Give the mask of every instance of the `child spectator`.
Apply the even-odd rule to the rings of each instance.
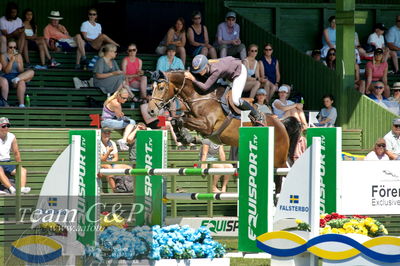
[[[15,39],[19,49],[23,52],[23,49],[25,44],[25,40],[24,27],[21,19],[17,17],[18,13],[18,7],[16,3],[12,2],[8,2],[6,6],[5,12],[4,16],[0,18],[0,30],[3,36],[0,36],[1,42],[1,53],[5,55],[6,51],[7,42],[10,38]]]
[[[201,24],[202,17],[200,11],[195,11],[192,15],[192,20],[193,24],[188,28],[187,33],[187,37],[189,45],[188,46],[188,53],[192,55],[193,57],[199,54],[202,54],[209,57],[213,59],[217,58],[216,50],[213,46],[209,44],[209,40],[208,31],[206,26]]]
[[[220,57],[232,56],[236,56],[239,54],[241,60],[244,60],[246,57],[246,49],[245,44],[241,43],[240,36],[240,26],[236,22],[236,13],[231,11],[226,14],[225,18],[225,22],[223,22],[218,25],[216,37],[216,47],[218,47]]]
[[[182,61],[179,57],[178,59],[175,55],[176,53],[176,46],[172,44],[171,44],[167,46],[167,55],[162,56],[158,59],[157,64],[156,70],[159,71],[163,71],[180,70],[184,70],[184,66]]]
[[[200,160],[204,162],[205,161],[211,162],[220,160],[225,162],[226,158],[223,145],[219,145],[212,142],[208,139],[203,139],[202,144],[200,156]],[[213,179],[212,192],[218,193],[227,191],[227,185],[230,179],[230,175],[224,175],[222,184],[221,189],[218,189],[218,182],[221,177],[220,175],[214,175]],[[210,168],[233,168],[232,164],[222,163],[216,163],[218,164],[211,163]],[[208,165],[206,163],[202,163],[201,168],[205,169]]]
[[[328,20],[329,24],[329,27],[325,28],[323,32],[322,41],[323,46],[321,50],[321,54],[322,58],[326,58],[329,50],[333,48],[336,48],[336,21],[335,16],[331,16]]]
[[[73,37],[70,36],[67,30],[64,26],[58,22],[64,18],[61,16],[59,11],[51,11],[49,16],[50,22],[44,29],[44,37],[50,49],[54,50],[58,50],[58,46],[64,51],[70,51],[74,48],[77,48],[77,52],[75,69],[81,69],[81,62],[87,64],[86,56],[84,48],[85,44],[80,34],[78,34]]]
[[[337,111],[335,107],[333,107],[334,99],[332,95],[324,95],[322,99],[324,107],[321,110],[317,117],[319,123],[315,124],[314,125],[318,127],[334,127],[337,117]]]
[[[384,138],[379,138],[375,143],[373,151],[369,152],[364,159],[365,160],[370,161],[374,160],[375,161],[377,160],[386,161],[390,160],[387,154],[386,153],[386,142]]]
[[[247,58],[243,60],[243,65],[244,64],[247,70],[247,78],[245,86],[243,90],[245,92],[246,92],[250,91],[249,98],[254,98],[258,89],[260,88],[261,84],[259,80],[260,79],[259,70],[257,67],[258,65],[256,58],[258,50],[258,46],[254,44],[250,44],[252,45],[249,45],[248,53],[248,57]]]
[[[174,26],[169,29],[166,35],[159,45],[156,49],[156,53],[160,55],[164,55],[168,51],[167,47],[170,45],[175,45],[176,49],[175,50],[178,55],[184,64],[185,64],[186,60],[186,53],[185,46],[186,42],[185,23],[184,19],[180,16],[176,21]]]
[[[137,52],[137,48],[136,44],[131,43],[128,47],[128,51],[127,49],[128,56],[123,59],[121,67],[127,81],[131,90],[140,90],[140,98],[149,100],[151,96],[147,96],[147,78],[144,74],[142,68],[142,64],[143,66],[142,60],[136,57]]]
[[[391,51],[388,47],[385,46],[385,41],[384,34],[387,29],[384,24],[380,23],[376,23],[374,27],[374,33],[370,34],[367,43],[373,47],[373,50],[380,48],[383,50],[383,59],[386,63],[389,57],[389,55],[392,59],[394,68],[396,73],[399,70],[397,58],[397,54],[395,51]]]
[[[7,53],[1,55],[1,63],[3,67],[3,72],[5,73],[2,77],[6,78],[9,84],[12,84],[13,87],[17,89],[17,96],[19,103],[19,107],[25,108],[24,99],[26,88],[26,82],[28,82],[32,79],[34,75],[34,71],[30,69],[25,71],[24,70],[24,66],[22,56],[18,53],[16,42],[12,39],[10,39],[7,44]]]
[[[267,43],[264,47],[264,55],[260,61],[260,79],[261,83],[264,88],[268,88],[267,93],[268,91],[268,102],[272,98],[280,83],[281,78],[280,74],[279,63],[278,59],[272,56],[273,52],[273,48],[271,44]]]
[[[115,162],[119,160],[119,157],[117,147],[115,142],[111,140],[111,133],[112,129],[108,128],[102,128],[101,131],[101,152],[100,154],[101,158],[101,162]],[[131,169],[132,167],[128,165],[124,164],[101,164],[101,168],[106,169]],[[110,175],[106,176],[105,176],[113,192],[115,192],[116,186],[114,179],[114,176]]]
[[[10,152],[13,151],[15,162],[22,162],[16,138],[14,134],[9,132],[10,124],[9,120],[5,117],[0,117],[0,162],[10,162],[11,160]],[[7,176],[10,175],[15,176],[16,172],[16,165],[0,165],[0,194],[16,194],[16,189],[14,184],[12,184]],[[26,187],[27,175],[26,169],[22,166],[20,175],[21,179],[21,193],[29,193],[31,189],[30,187]]]
[[[256,96],[255,103],[254,103],[257,108],[259,112],[263,112],[265,114],[272,114],[272,112],[270,108],[267,104],[267,94],[265,90],[266,89],[259,88],[256,94]]]
[[[102,47],[99,53],[100,58],[97,61],[93,70],[94,74],[94,86],[98,87],[106,94],[113,93],[121,86],[125,79],[124,73],[120,69],[115,59],[117,52],[117,47],[112,44],[107,44]]]
[[[372,92],[372,84],[373,82],[382,81],[384,85],[384,91],[383,95],[386,97],[390,97],[390,89],[388,85],[387,75],[388,71],[388,63],[383,61],[383,51],[381,48],[377,48],[376,50],[375,48],[373,60],[368,62],[366,66],[366,75],[367,79],[366,86],[366,93],[368,94]]]
[[[121,151],[128,151],[127,140],[130,133],[134,130],[134,126],[136,122],[128,117],[126,117],[122,111],[122,104],[126,102],[129,98],[131,96],[130,91],[128,88],[121,86],[112,96],[108,97],[104,103],[102,115],[102,119],[101,126],[117,130],[124,129],[123,137],[117,141]]]
[[[39,51],[41,65],[36,65],[34,69],[47,69],[47,66],[45,64],[45,59],[48,58],[48,65],[51,67],[56,67],[60,65],[55,59],[51,57],[44,37],[38,37],[37,34],[37,24],[36,26],[33,10],[28,8],[29,9],[24,10],[23,16],[24,22],[24,28],[26,41],[23,48],[25,61],[27,65],[30,65],[29,53],[28,50],[35,50]]]
[[[97,10],[94,8],[90,8],[88,11],[88,21],[83,22],[80,29],[81,32],[84,40],[87,42],[90,47],[97,51],[98,50],[104,45],[109,43],[119,47],[119,44],[114,41],[106,35],[102,33],[102,29],[101,25],[97,22]]]

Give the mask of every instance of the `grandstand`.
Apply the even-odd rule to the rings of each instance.
[[[118,31],[106,31],[119,23],[110,21],[118,17],[123,23],[127,22],[129,13],[148,8],[146,14],[141,14],[135,21],[143,20],[143,26],[151,22],[151,14],[159,12],[158,8],[174,8],[173,12],[165,14],[165,21],[157,32],[164,32],[176,17],[176,13],[188,18],[195,7],[203,12],[209,32],[210,39],[214,39],[217,24],[222,21],[227,10],[232,10],[238,13],[238,22],[241,26],[242,41],[246,44],[255,43],[261,46],[267,42],[272,42],[277,57],[280,61],[283,83],[293,84],[296,92],[300,92],[306,100],[305,106],[306,110],[320,110],[320,97],[328,92],[334,95],[346,94],[347,101],[336,100],[336,107],[339,111],[338,125],[344,128],[342,145],[343,151],[364,155],[369,151],[376,139],[389,131],[392,119],[396,116],[356,91],[342,88],[339,74],[312,60],[304,53],[309,50],[320,47],[320,35],[328,17],[335,13],[335,2],[330,0],[267,1],[249,0],[245,1],[199,0],[195,1],[163,0],[156,1],[148,0],[144,1],[114,0],[109,1],[101,0],[36,1],[20,0],[18,4],[21,11],[28,6],[35,10],[40,31],[47,23],[47,15],[50,10],[60,10],[65,18],[62,23],[71,31],[71,35],[78,33],[80,23],[86,19],[86,9],[91,6],[96,6],[100,15],[99,20],[107,34],[115,39],[124,46],[131,42],[137,42],[139,51],[138,57],[143,59],[143,70],[154,70],[158,57],[153,51],[163,36],[154,35],[152,39],[136,40],[137,34],[127,35],[120,32],[136,29],[125,25]],[[28,186],[32,187],[32,193],[21,196],[22,207],[34,208],[41,186],[49,168],[68,143],[68,130],[72,128],[93,128],[89,114],[101,114],[102,104],[107,97],[97,88],[91,87],[75,89],[72,78],[77,77],[84,81],[93,76],[90,70],[75,70],[75,53],[51,53],[61,65],[58,69],[36,70],[34,79],[28,84],[27,93],[31,99],[31,108],[17,108],[15,90],[10,91],[9,102],[12,107],[0,107],[0,117],[4,116],[9,118],[12,125],[11,132],[17,135],[23,162],[28,171]],[[357,10],[367,11],[368,16],[365,24],[356,25],[361,41],[366,39],[374,23],[379,21],[392,26],[395,14],[400,14],[400,6],[397,1],[359,0],[356,6]],[[236,204],[227,202],[216,202],[188,201],[168,205],[168,214],[174,216],[236,216]],[[3,212],[0,212],[0,242],[12,242],[22,233],[27,234],[28,223],[10,224],[15,222],[15,200],[10,197],[0,196]],[[208,192],[211,186],[210,180],[200,177],[180,177],[167,184],[169,190]],[[192,167],[199,159],[199,150],[177,151],[170,139],[168,149],[169,167]],[[102,184],[102,202],[109,203],[116,200],[128,205],[132,199],[132,193],[122,194],[111,193],[106,182]],[[391,234],[400,236],[400,216],[395,217],[380,217]],[[124,107],[124,113],[137,121],[143,121],[138,106],[132,109],[128,102]],[[31,52],[31,63],[36,65],[39,61],[38,52]],[[237,187],[237,180],[232,178],[228,186],[230,191],[235,191]],[[399,76],[389,74],[389,85],[400,80]],[[120,161],[129,161],[127,152],[121,152]],[[116,59],[119,63],[126,54],[123,49]],[[120,138],[119,132],[113,132],[112,139]],[[0,4],[0,14],[4,13],[4,4]],[[91,58],[96,54],[90,51],[87,58]],[[185,10],[183,14],[176,10]],[[146,26],[148,31],[154,28]]]

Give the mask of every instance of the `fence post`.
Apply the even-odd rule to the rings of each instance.
[[[16,214],[15,212],[17,222],[20,220],[21,216],[20,209],[21,211],[21,174],[22,166],[20,162],[17,163],[16,180]]]

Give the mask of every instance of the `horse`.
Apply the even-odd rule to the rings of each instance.
[[[173,71],[169,72],[161,72],[153,86],[152,97],[148,104],[148,111],[150,115],[154,116],[176,99],[180,100],[184,108],[183,127],[196,131],[205,137],[218,144],[224,144],[237,147],[239,140],[239,129],[241,122],[239,119],[229,118],[224,112],[221,106],[219,95],[223,94],[224,88],[222,87],[218,88],[212,92],[206,93],[196,89],[191,80],[185,79],[183,71]],[[265,125],[274,127],[274,167],[277,168],[287,167],[287,163],[290,145],[289,135],[283,123],[273,115],[266,115],[264,123]],[[297,132],[300,124],[296,122],[293,127]],[[293,141],[293,145],[297,144]]]

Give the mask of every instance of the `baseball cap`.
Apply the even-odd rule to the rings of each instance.
[[[279,87],[278,92],[287,92],[288,93],[289,92],[289,88],[288,87],[283,85],[284,86]]]
[[[105,128],[101,128],[101,132],[104,133],[112,132],[112,129],[107,127],[103,127]]]
[[[166,50],[169,51],[171,50],[176,51],[176,45],[172,44],[168,45]]]
[[[313,49],[311,56],[318,55],[318,54],[321,55],[321,51],[317,49],[315,49],[314,51]]]
[[[231,17],[236,18],[236,13],[232,11],[231,11],[227,12],[227,13],[225,17],[226,18],[227,18]]]
[[[261,88],[257,90],[256,95],[262,95],[260,94],[267,95],[266,90]]]
[[[386,31],[387,29],[383,23],[377,23],[374,25],[374,29],[379,29],[383,31]]]
[[[10,124],[9,119],[5,117],[1,117],[0,120],[0,125],[9,124]]]
[[[393,125],[400,125],[400,118],[396,118],[394,119],[393,120]]]
[[[376,50],[375,48],[374,54],[383,54],[383,50],[381,48],[377,48]]]

